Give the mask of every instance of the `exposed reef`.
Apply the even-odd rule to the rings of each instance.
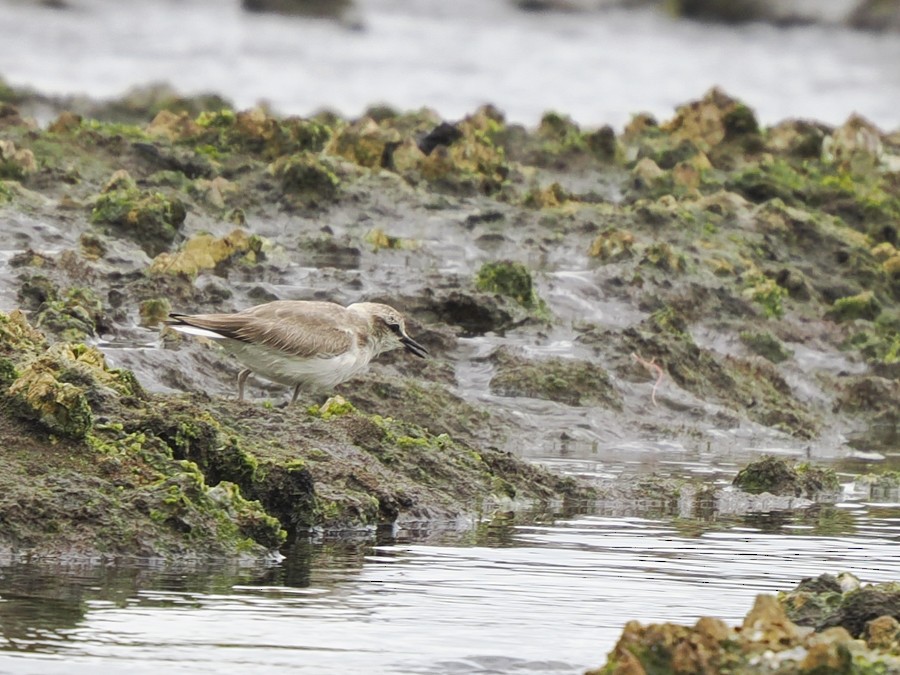
[[[635,621],[628,622],[621,637],[602,668],[588,671],[589,675],[642,675],[652,673],[693,673],[707,675],[729,672],[753,674],[776,673],[783,675],[816,675],[826,673],[893,673],[900,669],[899,635],[900,593],[895,583],[862,585],[852,575],[844,574],[840,579],[830,575],[805,580],[794,590],[777,596],[759,595],[740,626],[733,628],[716,618],[702,617],[692,627],[670,624],[642,625]]]
[[[55,482],[46,518],[37,519],[9,501],[9,545],[120,553],[225,552],[270,550],[285,536],[435,520],[453,521],[536,504],[569,506],[657,491],[666,504],[686,502],[701,488],[684,483],[589,485],[522,461],[515,455],[570,442],[594,447],[662,439],[691,448],[740,437],[751,447],[781,446],[830,458],[858,449],[873,454],[900,436],[900,138],[855,116],[840,128],[792,120],[761,128],[751,108],[717,89],[677,109],[669,121],[638,114],[623,131],[581,128],[562,113],[548,112],[534,131],[512,124],[488,105],[457,121],[440,120],[433,112],[373,108],[358,119],[281,117],[265,110],[235,111],[215,96],[186,99],[159,88],[88,110],[64,110],[44,129],[29,117],[57,103],[0,86],[0,219],[9,238],[9,263],[0,274],[2,294],[2,427],[10,491],[64,476],[95,487],[104,506],[75,527],[78,510],[63,509],[65,490]],[[249,404],[232,402],[235,365],[209,345],[157,331],[169,311],[228,311],[275,299],[375,300],[402,307],[433,358],[422,362],[384,354],[368,375],[341,386],[328,405],[318,398],[284,409],[261,397],[283,395],[282,389],[254,380]],[[834,489],[833,476],[775,466],[747,468],[738,491],[715,492],[719,506],[768,496],[807,503]]]

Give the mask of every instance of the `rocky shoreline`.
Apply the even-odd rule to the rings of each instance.
[[[900,132],[887,133],[856,117],[837,129],[797,119],[760,129],[750,108],[715,89],[663,122],[638,114],[621,135],[610,128],[583,131],[563,114],[548,113],[535,131],[505,123],[502,113],[488,106],[453,124],[426,110],[409,114],[375,107],[360,119],[280,117],[266,110],[232,111],[217,97],[185,99],[159,88],[111,104],[74,104],[0,86],[0,221],[7,236],[0,337],[3,540],[6,547],[111,555],[256,555],[309,532],[477,518],[521,508],[585,509],[599,500],[654,494],[671,503],[683,498],[683,483],[662,481],[615,485],[559,477],[516,456],[548,439],[580,441],[586,432],[556,412],[588,415],[592,442],[626,438],[665,438],[688,444],[710,443],[710,431],[735,431],[829,456],[895,444],[900,414]],[[392,356],[330,399],[289,408],[231,401],[235,365],[210,348],[159,330],[167,311],[227,311],[274,299],[374,300],[401,307],[435,358],[418,364]],[[539,419],[514,409],[518,399],[547,406]],[[568,345],[566,353],[541,351],[549,342]],[[485,378],[483,394],[468,395],[478,377]],[[275,400],[285,393],[257,382]]]
[[[837,576],[827,574],[803,580],[795,589],[776,595],[759,595],[739,627],[731,627],[716,618],[701,617],[693,627],[670,624],[642,625],[635,621],[629,621],[604,667],[588,671],[587,675],[640,675],[648,673],[692,673],[710,675],[727,672],[752,673],[777,673],[783,675],[812,675],[822,673],[894,673],[900,670],[900,625],[896,618],[900,613],[900,585],[893,583],[863,585],[852,575],[844,573]]]

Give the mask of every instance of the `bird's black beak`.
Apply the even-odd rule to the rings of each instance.
[[[425,348],[407,335],[401,335],[399,339],[404,346],[405,350],[418,357],[425,358],[428,352]]]

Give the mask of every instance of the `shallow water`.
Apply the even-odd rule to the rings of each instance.
[[[585,515],[543,516],[535,526],[500,520],[463,531],[381,533],[365,543],[301,543],[279,564],[263,569],[163,569],[146,564],[116,566],[0,564],[0,673],[188,672],[575,673],[602,664],[626,620],[693,622],[705,613],[738,623],[757,593],[790,589],[804,577],[848,570],[868,582],[900,579],[900,495],[882,495],[870,503],[851,493],[841,506],[810,506],[796,511],[723,515],[702,504],[605,503]],[[54,12],[26,3],[0,2],[0,75],[48,91],[115,96],[131,85],[162,78],[187,91],[216,90],[245,107],[264,97],[282,112],[303,114],[327,105],[353,115],[380,99],[405,109],[428,105],[453,118],[491,100],[515,120],[533,123],[546,108],[562,109],[586,124],[622,124],[633,110],[648,109],[662,117],[715,83],[746,99],[767,123],[798,115],[839,123],[855,108],[888,129],[900,125],[900,39],[828,28],[715,27],[676,22],[645,12],[544,17],[516,13],[502,3],[369,0],[362,3],[367,30],[355,33],[328,22],[247,16],[214,0],[108,2],[72,0],[72,12]],[[491,395],[491,365],[479,360],[500,342],[488,337],[461,340],[454,359],[460,394],[521,419],[529,441],[511,449],[564,473],[605,479],[646,474],[692,476],[725,485],[739,466],[765,452],[831,463],[846,479],[871,467],[900,469],[897,441],[850,455],[842,439],[800,443],[757,427],[710,425],[706,435],[614,437],[603,410]],[[402,204],[383,207],[396,217],[393,235],[422,239],[429,231],[451,235],[417,253],[363,250],[350,264],[316,272],[317,261],[294,261],[284,298],[317,290],[340,302],[376,292],[401,269],[440,264],[442,272],[470,275],[481,261],[520,249],[515,233],[473,242],[461,224],[469,214],[434,212],[435,223],[404,217]],[[603,291],[602,271],[588,268],[583,255],[558,248],[539,283],[564,326],[533,345],[526,336],[515,344],[526,351],[589,358],[592,350],[574,340],[573,316],[617,330],[642,320],[640,311]],[[135,330],[102,345],[113,364],[132,368],[153,391],[205,389],[216,396],[233,394],[232,376],[217,372],[216,361],[158,348],[155,332]],[[665,382],[653,418],[674,426],[677,420],[716,412]],[[73,234],[21,223],[31,238],[8,245],[52,250],[73,245]],[[795,345],[801,368],[854,369],[854,363]],[[616,382],[632,405],[652,406],[648,382]],[[368,225],[335,213],[334,235],[360,237]],[[291,228],[276,220],[259,232],[294,250]],[[199,363],[209,372],[167,383],[157,379],[163,363],[179,373]],[[17,282],[0,273],[0,304],[13,306]]]
[[[867,582],[895,580],[900,570],[900,506],[854,503],[838,507],[818,507],[799,513],[754,514],[700,521],[666,515],[648,516],[598,514],[528,526],[499,522],[465,533],[396,533],[367,544],[304,543],[291,550],[286,560],[267,569],[243,570],[216,567],[192,571],[160,570],[145,566],[115,567],[8,565],[0,569],[0,672],[45,674],[101,672],[242,673],[253,667],[259,672],[484,673],[576,673],[602,664],[626,620],[694,622],[700,615],[713,615],[738,624],[757,594],[789,589],[804,577],[850,570]]]
[[[99,0],[70,0],[71,11],[50,10],[32,2],[0,2],[0,29],[5,45],[0,52],[0,77],[47,92],[115,97],[134,85],[163,80],[188,93],[217,92],[245,108],[265,99],[283,113],[304,114],[326,107],[353,116],[382,101],[402,109],[433,108],[449,119],[465,115],[486,102],[497,104],[512,120],[534,124],[547,109],[563,110],[585,125],[624,124],[633,112],[646,110],[665,119],[673,108],[717,84],[747,101],[767,124],[789,117],[807,117],[838,125],[856,110],[889,130],[900,126],[900,41],[895,34],[879,35],[826,26],[779,28],[762,25],[735,27],[675,21],[658,12],[614,10],[569,14],[531,14],[514,10],[511,2],[471,0],[448,3],[435,0],[356,0],[364,30],[352,30],[330,21],[241,13],[237,0],[132,0],[126,4]]]

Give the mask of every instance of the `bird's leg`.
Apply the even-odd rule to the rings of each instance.
[[[253,372],[249,369],[242,369],[239,373],[237,377],[238,393],[238,401],[243,401],[244,397],[244,387],[246,379]]]
[[[289,405],[293,405],[296,401],[300,392],[302,383],[297,383],[294,388],[292,398]]]

